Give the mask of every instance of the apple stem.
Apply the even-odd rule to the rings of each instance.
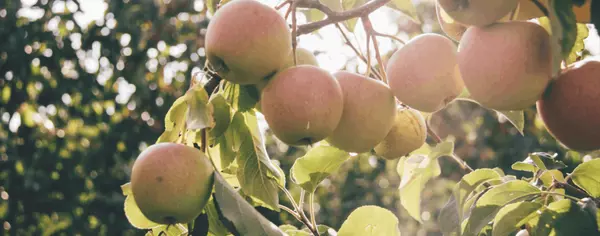
[[[346,45],[348,45],[363,62],[367,63],[368,66],[371,67],[374,73],[377,78],[381,78],[381,75],[370,65],[368,65],[367,60],[362,54],[351,42],[346,34],[343,30],[339,23],[336,23],[335,25],[338,30],[346,41]]]
[[[378,46],[378,42],[376,36],[376,32],[372,26],[372,24],[368,16],[369,15],[361,17],[361,18],[363,25],[364,28],[367,35],[367,50],[369,47],[369,38],[372,39],[374,50],[375,48],[376,58],[379,65],[379,72],[381,76],[382,77],[380,77],[383,82],[387,84],[387,76],[384,67],[385,66],[381,58],[380,52]],[[371,68],[370,66],[369,64],[369,68]]]
[[[437,133],[431,128],[430,122],[431,114],[426,121],[427,132],[428,134],[434,141],[437,145],[443,141]],[[463,160],[454,153],[453,152],[450,156],[455,162],[459,164],[462,169],[468,173],[472,172],[475,170],[471,167]]]

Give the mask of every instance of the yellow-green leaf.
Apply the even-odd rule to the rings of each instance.
[[[128,194],[125,200],[124,207],[125,215],[131,225],[139,229],[149,229],[161,225],[151,221],[145,217],[137,205],[132,194]]]
[[[400,234],[398,227],[399,222],[397,217],[390,211],[378,206],[368,205],[366,206],[362,206],[354,210],[343,223],[338,233],[339,236],[378,236],[382,235],[389,236],[399,236]]]

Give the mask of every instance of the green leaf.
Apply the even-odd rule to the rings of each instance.
[[[285,232],[289,236],[311,236],[311,233],[301,230],[289,230]]]
[[[446,235],[452,235],[459,232],[460,222],[460,215],[458,206],[456,199],[454,195],[450,195],[450,197],[446,204],[442,208],[440,211],[437,222],[439,225],[441,231]]]
[[[341,0],[320,0],[320,2],[329,8],[334,11],[342,11],[343,9]],[[325,18],[325,14],[319,10],[315,9],[310,9],[307,14],[308,21],[311,22],[322,20]]]
[[[572,173],[571,176],[572,181],[579,187],[595,198],[600,198],[600,159],[594,159],[583,163],[576,167]]]
[[[551,5],[551,9],[547,9],[550,11],[550,21],[552,25],[553,32],[561,32],[560,40],[561,44],[561,50],[562,58],[567,58],[571,52],[576,41],[577,37],[577,28],[576,17],[572,9],[573,7],[572,1],[558,0],[550,0]],[[561,30],[554,31],[554,29],[560,29]]]
[[[332,236],[337,235],[337,234],[334,229],[328,226],[324,225],[317,225],[317,230],[321,236]],[[311,233],[311,231],[305,226],[301,229],[306,232]]]
[[[226,83],[224,91],[225,97],[229,102],[234,110],[241,111],[241,112],[248,111],[254,108],[259,100],[259,95],[258,91],[254,85],[242,85],[230,83]]]
[[[388,236],[401,235],[398,226],[399,222],[397,217],[390,211],[381,207],[372,205],[365,206],[362,206],[354,210],[343,223],[338,233],[341,236],[375,236],[384,235]]]
[[[541,180],[544,187],[548,188],[552,185],[553,181],[553,179],[555,179],[560,182],[565,182],[565,180],[564,176],[562,172],[558,170],[549,170],[542,172],[542,173],[539,178]],[[559,194],[554,194],[550,196],[556,200],[561,200],[565,197],[561,196],[565,194],[565,189],[561,188],[555,188],[551,191]]]
[[[421,193],[424,188],[426,183],[432,178],[438,176],[441,172],[437,159],[431,158],[421,154],[415,154],[417,155],[412,155],[403,161],[403,165],[401,182],[399,188],[400,200],[402,205],[407,211],[411,217],[420,222],[421,222],[421,209],[420,205],[421,201]]]
[[[183,131],[186,118],[186,114],[188,110],[188,107],[186,103],[187,96],[184,95],[178,98],[172,105],[165,116],[165,121],[164,119],[165,126],[165,130],[158,139],[156,143],[167,142],[175,142],[179,138],[179,134]]]
[[[296,159],[290,171],[292,179],[304,189],[310,193],[314,192],[320,183],[322,181],[330,175],[336,172],[339,168],[349,157],[348,153],[331,146],[320,145],[316,147],[311,148],[303,157]]]
[[[491,180],[500,178],[501,176],[496,172],[492,169],[485,168],[481,168],[474,171],[465,175],[453,189],[453,194],[457,201],[457,206],[462,209],[466,201],[468,196],[479,186],[483,183]]]
[[[215,122],[215,126],[209,130],[209,137],[213,140],[220,137],[224,134],[231,122],[231,111],[230,113],[231,108],[224,97],[220,94],[217,94],[210,99],[210,103],[214,109],[213,118]]]
[[[524,113],[522,110],[516,111],[500,111],[496,110],[497,114],[499,117],[503,117],[507,119],[519,132],[522,136],[523,135],[525,134],[523,133],[525,120],[524,117]]]
[[[555,179],[560,182],[564,182],[565,180],[564,176],[562,172],[558,170],[546,170],[548,171],[544,171],[540,176],[540,179],[544,185],[547,188],[551,186],[553,182],[553,179]]]
[[[496,179],[501,177],[499,173],[493,169],[481,168],[465,175],[454,187],[453,192],[445,206],[441,209],[438,221],[441,231],[446,234],[459,233],[460,229],[460,225],[463,220],[463,216],[464,208],[470,208],[471,204],[464,205],[467,203],[467,197],[479,186],[483,183],[493,179]]]
[[[256,116],[256,112],[252,111],[253,112],[244,112],[244,116],[254,144],[254,150],[256,153],[260,162],[269,169],[269,173],[270,177],[275,178],[281,187],[285,187],[285,176],[283,172],[280,167],[274,164],[270,159],[266,150],[264,136],[261,131],[258,124],[258,120]]]
[[[567,199],[552,202],[541,214],[538,220],[533,223],[533,229],[532,236],[545,235],[597,235],[600,233],[598,230],[597,221],[583,210],[578,205]]]
[[[149,229],[161,225],[151,221],[145,217],[141,211],[136,203],[132,194],[128,194],[126,198],[124,203],[124,207],[125,215],[131,225],[136,228],[141,229]]]
[[[537,171],[537,168],[533,162],[530,158],[528,158],[525,160],[520,162],[516,162],[511,165],[511,167],[513,170],[524,171],[534,173]]]
[[[537,210],[541,208],[543,204],[531,202],[519,202],[506,205],[499,210],[494,219],[492,235],[508,235],[513,232],[517,231],[518,229],[532,218],[532,215],[535,216]]]
[[[285,225],[280,225],[278,228],[284,232],[287,233],[288,231],[297,230],[298,230],[298,228],[292,225],[288,224],[283,224]]]
[[[539,152],[535,152],[530,154],[524,161],[514,163],[511,168],[515,170],[525,171],[534,173],[541,169],[541,170],[562,169],[567,166],[561,161],[555,159],[557,154],[552,155],[548,153]]]
[[[341,0],[342,10],[346,11],[360,6],[364,4],[367,0]],[[350,32],[354,32],[354,30],[358,21],[358,18],[352,18],[352,19],[344,21],[344,25],[347,27]]]
[[[496,186],[492,188],[480,197],[475,204],[475,208],[472,210],[466,225],[464,235],[477,235],[494,217],[500,208],[505,205],[523,199],[523,197],[539,195],[541,191],[524,180],[514,180]]]
[[[550,39],[552,55],[552,73],[555,78],[561,71],[561,62],[568,57],[574,46],[577,38],[577,31],[575,14],[572,9],[572,1],[549,0],[548,9],[548,16],[538,18],[539,24],[545,28],[550,33],[551,37]]]
[[[386,5],[386,6],[399,11],[410,17],[418,23],[420,22],[418,15],[417,9],[416,8],[411,0],[391,0],[393,1],[387,4]]]
[[[582,52],[585,48],[584,40],[589,36],[589,30],[586,24],[582,23],[577,23],[576,26],[577,36],[573,47],[571,51],[566,59],[566,63],[569,64],[576,62],[579,56],[578,54]]]
[[[187,129],[196,130],[207,128],[211,128],[215,126],[215,122],[213,118],[213,107],[211,103],[208,102],[209,98],[207,93],[203,87],[199,83],[186,92],[186,97],[187,95],[188,114],[186,121]]]
[[[257,129],[257,122],[254,115],[237,112],[233,118],[232,124],[240,124],[237,130],[237,134],[241,140],[236,160],[238,166],[237,175],[241,187],[246,194],[253,198],[256,203],[260,205],[279,212],[278,204],[279,200],[278,195],[279,185],[281,185],[284,178],[279,168],[274,165],[268,157],[260,134],[251,131]]]
[[[552,155],[548,153],[540,152],[534,152],[529,155],[532,159],[535,162],[536,166],[543,170],[560,169],[567,167],[562,161],[558,160],[556,160],[557,154]]]
[[[533,196],[540,193],[540,190],[533,186],[527,182],[522,180],[513,180],[497,186],[493,188],[485,194],[478,200],[477,205],[481,206],[486,205],[503,205],[508,203],[516,199],[527,196]]]
[[[436,159],[440,157],[447,156],[452,156],[454,151],[454,142],[445,141],[438,144],[434,147],[431,150],[429,157],[433,159]]]
[[[265,235],[269,236],[274,235],[286,235],[277,226],[268,220],[261,214],[257,211],[246,201],[230,186],[227,183],[220,174],[216,173],[215,176],[215,190],[214,197],[216,205],[223,217],[234,226],[238,234],[235,235]]]
[[[188,231],[186,225],[182,224],[177,224],[173,225],[161,225],[152,229],[152,235],[157,235],[174,236],[187,235]]]
[[[209,226],[209,232],[215,235],[227,235],[230,233],[229,232],[226,226],[221,222],[219,213],[214,202],[215,200],[213,196],[211,196],[204,210],[205,210],[208,216]]]
[[[131,184],[129,181],[128,183],[121,185],[121,189],[124,196],[127,196],[131,194],[132,193],[131,188]]]

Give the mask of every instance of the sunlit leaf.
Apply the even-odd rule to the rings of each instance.
[[[310,193],[314,192],[318,185],[322,181],[330,175],[335,173],[339,168],[349,157],[348,153],[331,146],[326,146],[322,145],[310,149],[303,157],[296,159],[290,171],[292,179],[304,189]]]
[[[124,196],[128,196],[128,195],[132,194],[131,188],[131,184],[129,181],[128,183],[121,185],[121,189]]]
[[[152,234],[156,236],[161,235],[172,236],[176,236],[187,235],[188,231],[186,226],[183,224],[177,224],[173,225],[161,225],[152,229]]]
[[[213,108],[214,109],[213,118],[215,122],[215,126],[210,129],[208,134],[211,140],[218,138],[226,131],[231,121],[231,116],[230,107],[225,98],[220,94],[216,94],[215,96],[211,97],[210,101],[209,101]]]
[[[240,138],[240,145],[236,160],[238,166],[237,177],[244,192],[251,197],[258,203],[263,206],[278,211],[278,206],[279,200],[278,195],[279,185],[284,183],[283,173],[279,172],[281,170],[275,166],[268,157],[260,134],[256,133],[257,129],[257,122],[254,115],[239,112],[234,115],[232,124],[240,124],[236,131]]]
[[[417,10],[414,4],[411,0],[391,0],[393,1],[385,5],[399,11],[407,15],[417,22],[417,23],[420,22],[419,19]]]
[[[341,1],[342,9],[346,11],[358,7],[362,5],[367,1],[365,0],[343,0]],[[359,18],[354,18],[343,22],[345,23],[344,24],[348,29],[350,32],[354,32],[358,19]]]
[[[213,104],[208,101],[209,99],[208,94],[204,88],[198,84],[186,92],[187,99],[188,111],[186,121],[187,129],[198,130],[206,128],[211,128],[215,126],[215,122],[213,116]]]
[[[497,111],[498,116],[501,116],[505,118],[518,130],[521,135],[523,135],[524,125],[525,121],[524,117],[524,113],[521,109],[520,111]]]
[[[132,194],[128,194],[125,200],[124,207],[125,215],[131,225],[139,229],[147,229],[161,225],[151,221],[145,217],[141,211],[136,203]]]
[[[477,201],[470,215],[464,230],[464,235],[476,235],[493,219],[500,208],[505,205],[520,200],[524,200],[525,197],[533,197],[540,194],[540,190],[528,183],[522,180],[514,180],[496,186],[492,188],[480,197]]]
[[[589,30],[586,24],[581,23],[577,23],[576,27],[577,35],[574,45],[570,53],[566,59],[566,64],[571,64],[577,61],[579,55],[585,48],[584,40],[589,36]]]
[[[402,179],[399,187],[400,199],[402,206],[406,209],[410,216],[416,220],[421,222],[421,193],[427,182],[432,178],[438,176],[441,172],[437,159],[435,159],[419,154],[417,155],[412,155],[403,161]]]
[[[501,177],[497,172],[491,169],[481,168],[467,174],[454,186],[452,195],[446,204],[442,209],[440,213],[440,217],[438,219],[442,232],[447,233],[458,232],[460,229],[460,223],[463,219],[463,209],[467,201],[467,197],[481,184],[489,180],[496,179]]]
[[[398,226],[399,222],[397,217],[390,211],[378,206],[368,205],[366,206],[362,206],[354,210],[343,223],[338,233],[341,236],[375,236],[384,235],[388,236],[401,235]]]
[[[579,187],[595,198],[600,198],[600,159],[595,159],[588,161],[581,164],[575,168],[571,175],[572,181]]]
[[[568,199],[565,199],[550,203],[546,209],[541,214],[538,219],[533,221],[532,226],[533,231],[531,235],[598,235],[599,233],[596,219],[587,214],[582,208]]]
[[[269,236],[274,235],[286,235],[278,227],[267,219],[257,211],[243,198],[232,188],[230,187],[220,174],[215,174],[215,191],[214,195],[217,205],[223,217],[234,226],[238,234],[243,235],[265,235]]]
[[[337,235],[337,232],[332,228],[328,226],[324,225],[317,225],[317,230],[321,236],[333,236]],[[305,226],[302,229],[303,231],[311,233],[309,229]]]
[[[172,105],[165,116],[165,131],[180,131],[177,128],[181,126],[185,120],[185,116],[188,108],[186,102],[186,98],[187,97],[183,96],[176,99],[176,100]]]
[[[518,230],[520,226],[524,224],[531,219],[532,215],[536,214],[536,211],[542,207],[542,204],[538,203],[528,202],[519,202],[506,205],[499,210],[494,219],[493,230],[492,235],[507,235]]]
[[[241,111],[247,111],[254,108],[258,102],[259,98],[258,90],[252,85],[242,85],[230,83],[226,83],[224,91],[224,95],[227,100],[234,110]]]

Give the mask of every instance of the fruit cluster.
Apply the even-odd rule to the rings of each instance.
[[[274,135],[283,142],[292,145],[310,145],[324,140],[331,145],[345,151],[357,153],[372,152],[386,159],[399,158],[421,147],[425,142],[427,132],[426,123],[421,112],[435,112],[441,110],[467,90],[471,99],[487,108],[498,110],[521,110],[537,104],[537,108],[549,131],[568,148],[581,151],[600,149],[600,61],[591,59],[582,60],[564,69],[556,79],[552,77],[552,49],[548,32],[538,24],[509,16],[522,6],[518,0],[491,1],[485,0],[438,0],[436,4],[439,21],[448,36],[430,33],[419,35],[394,52],[385,65],[388,83],[344,70],[332,73],[320,68],[314,55],[306,49],[297,48],[293,54],[291,33],[285,19],[274,9],[255,0],[233,0],[221,6],[212,18],[207,29],[205,47],[208,63],[217,74],[230,83],[255,86],[260,92],[260,109]],[[213,169],[210,162],[202,152],[182,144],[160,143],[150,147],[140,154],[133,167],[131,184],[134,195],[139,208],[148,219],[160,223],[185,223],[197,216],[205,206],[213,184]]]
[[[276,10],[255,0],[234,0],[222,6],[215,14],[208,27],[205,47],[209,64],[224,79],[235,84],[254,84],[260,92],[260,109],[275,136],[289,145],[306,145],[325,140],[331,145],[348,152],[375,152],[388,159],[400,157],[424,144],[426,130],[420,112],[436,112],[455,100],[463,91],[468,91],[470,98],[486,108],[504,111],[525,109],[539,101],[538,108],[551,133],[570,149],[591,150],[600,148],[599,128],[597,119],[600,105],[588,101],[598,97],[597,92],[591,91],[584,93],[577,89],[594,90],[592,86],[581,86],[579,81],[598,80],[593,77],[597,62],[589,60],[583,61],[590,69],[582,70],[572,66],[565,70],[554,83],[552,75],[552,49],[549,33],[539,24],[525,20],[540,16],[527,3],[516,0],[498,1],[472,0],[440,0],[436,2],[438,18],[448,36],[426,33],[413,38],[392,55],[385,66],[388,79],[387,83],[358,74],[345,71],[330,73],[320,68],[313,54],[300,47],[292,54],[290,29],[285,20]],[[577,79],[564,84],[563,77],[574,77],[570,74],[579,74]],[[446,31],[448,21],[459,27]],[[390,140],[413,140],[408,142],[390,144]],[[552,98],[556,96],[567,98],[570,105],[564,108],[566,100]],[[549,111],[566,115],[546,115]],[[522,13],[521,19],[514,16],[517,11]],[[586,124],[587,129],[573,130]],[[568,69],[582,71],[567,73]],[[416,143],[408,148],[405,143]],[[404,132],[389,132],[400,129]]]

